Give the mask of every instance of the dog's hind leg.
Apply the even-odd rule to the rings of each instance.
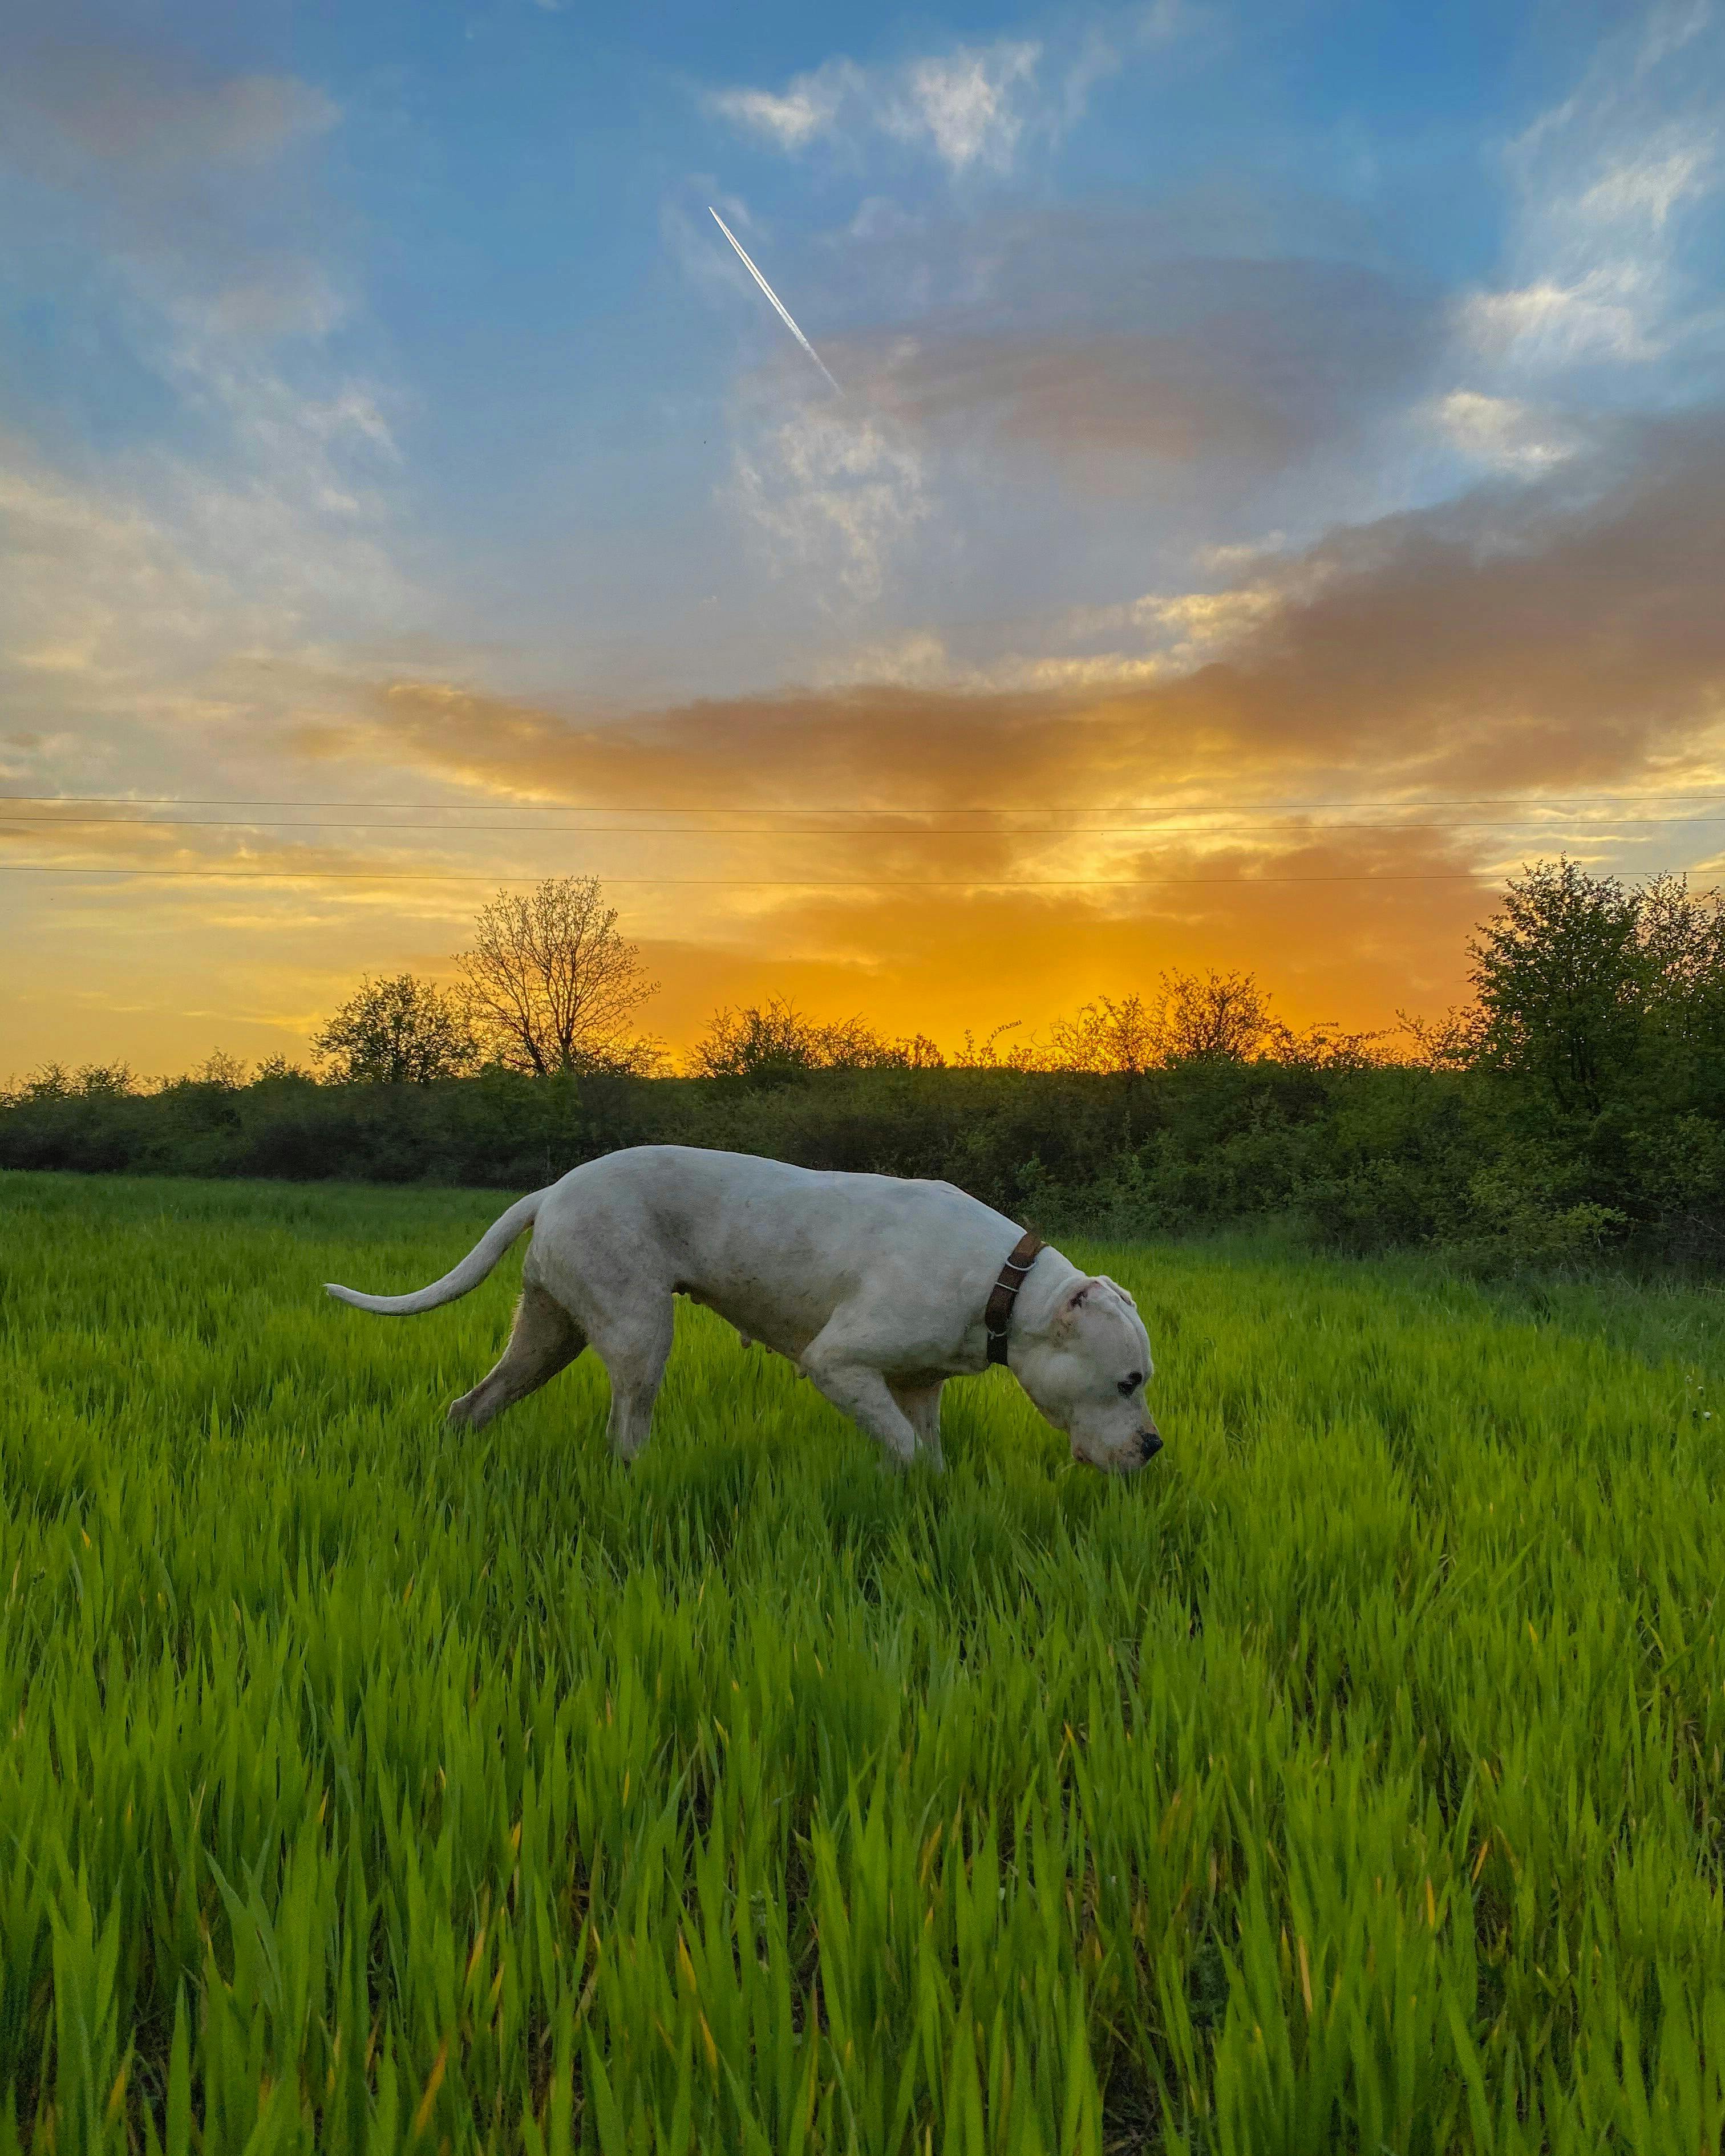
[[[670,1293],[655,1294],[626,1312],[609,1313],[593,1325],[592,1344],[606,1368],[611,1384],[611,1403],[607,1435],[615,1456],[624,1463],[633,1459],[650,1434],[654,1408],[672,1344],[675,1310]]]
[[[530,1281],[524,1285],[507,1348],[496,1365],[479,1384],[450,1405],[446,1417],[450,1424],[477,1430],[542,1385],[579,1355],[587,1342],[571,1316],[541,1286]]]

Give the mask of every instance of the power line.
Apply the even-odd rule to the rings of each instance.
[[[0,801],[23,804],[204,808],[272,807],[461,813],[511,806],[523,814],[574,810],[597,814],[720,814],[896,816],[952,814],[1010,816],[1037,812],[1021,805],[947,803],[927,807],[907,805],[706,803],[692,808],[652,803],[613,807],[576,801],[502,803],[492,799],[472,802],[335,800],[296,797],[209,797],[0,793]],[[1283,814],[1315,808],[1394,810],[1491,807],[1534,810],[1620,801],[1643,803],[1725,801],[1725,791],[1686,789],[1673,793],[1638,793],[1599,791],[1574,796],[1459,797],[1425,799],[1307,799],[1215,802],[1208,805],[1215,811]],[[1161,804],[1093,803],[1074,812],[1156,815],[1178,812]]]
[[[989,890],[1125,888],[1201,886],[1471,881],[1481,880],[1483,870],[1412,873],[1346,873],[1317,875],[1053,879],[1018,878],[824,880],[715,877],[706,878],[606,877],[608,886],[651,888],[699,887],[777,888],[806,890]],[[0,873],[271,882],[308,880],[441,883],[533,884],[539,876],[412,872],[372,873],[362,870],[176,870],[151,867],[80,866],[54,864],[0,863]]]
[[[834,831],[820,826],[670,825],[403,824],[329,819],[296,821],[231,818],[45,817],[0,817],[0,828],[49,832],[92,826],[119,826],[133,829],[233,829],[255,830],[341,830],[467,834],[718,837],[753,835],[869,839],[931,836],[982,838],[1266,834],[1281,830],[1283,825],[1193,824],[1019,825],[1002,829],[930,824],[883,834],[876,830]],[[1306,820],[1305,829],[1400,832],[1414,830],[1540,830],[1540,835],[1557,835],[1553,827],[1532,827],[1526,821],[1404,820],[1387,824]],[[1725,817],[1635,817],[1612,816],[1596,822],[1573,823],[1561,829],[1578,834],[1602,833],[1621,826],[1659,827],[1718,826]]]

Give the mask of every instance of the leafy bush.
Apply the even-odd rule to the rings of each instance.
[[[1705,1262],[1718,1254],[1725,1210],[1725,1128],[1700,1113],[1638,1115],[1620,1102],[1589,1119],[1532,1116],[1512,1083],[1491,1073],[1193,1062],[1132,1075],[907,1067],[805,1071],[765,1086],[752,1075],[724,1079],[529,1077],[504,1070],[424,1085],[320,1085],[301,1075],[270,1075],[241,1086],[186,1080],[151,1092],[37,1081],[0,1106],[0,1168],[531,1188],[601,1152],[641,1142],[686,1143],[771,1156],[807,1166],[945,1178],[1015,1218],[1134,1235],[1274,1218],[1298,1221],[1332,1245],[1360,1252],[1425,1243],[1556,1258],[1625,1240]]]
[[[401,1025],[349,1073],[426,1081],[321,1083],[280,1062],[246,1075],[228,1057],[146,1092],[126,1065],[47,1066],[0,1099],[0,1168],[534,1187],[603,1151],[648,1142],[727,1148],[821,1168],[948,1179],[1014,1217],[1132,1235],[1280,1218],[1358,1253],[1425,1243],[1513,1258],[1566,1259],[1615,1243],[1709,1263],[1725,1255],[1725,905],[1668,878],[1632,891],[1562,862],[1527,870],[1474,939],[1476,1004],[1435,1025],[1409,1025],[1420,1061],[1392,1062],[1370,1037],[1284,1026],[1250,974],[1165,975],[1158,1000],[1100,998],[1052,1034],[998,1053],[1003,1025],[946,1064],[925,1036],[889,1042],[857,1021],[818,1024],[783,999],[716,1014],[684,1078],[646,1075],[647,1055],[560,1047],[542,1076],[497,1065],[464,1078],[398,1052],[443,1006],[395,983]],[[637,999],[640,984],[596,893],[582,887],[620,997]]]

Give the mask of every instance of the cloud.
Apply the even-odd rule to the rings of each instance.
[[[1251,965],[1296,1022],[1329,1019],[1363,1027],[1389,1024],[1397,1006],[1440,1011],[1461,996],[1466,933],[1491,906],[1491,882],[1433,834],[1402,840],[1370,834],[1311,835],[1249,865],[1286,880],[1171,882],[1124,890],[1021,887],[774,893],[772,910],[752,916],[727,911],[676,934],[655,921],[641,896],[619,892],[662,992],[650,1009],[653,1026],[675,1043],[693,1039],[717,1006],[787,992],[818,1017],[861,1015],[889,1032],[931,1031],[951,1052],[967,1028],[980,1037],[1001,1023],[1019,1022],[1002,1046],[1024,1041],[1091,997],[1152,989],[1164,968]],[[1140,858],[1145,875],[1224,876],[1242,864],[1163,847]],[[964,846],[947,841],[940,872],[950,878]]]
[[[1384,270],[1360,222],[1286,189],[1271,203],[1215,186],[1161,204],[1027,206],[994,182],[1035,163],[1133,49],[1124,27],[913,49],[898,66],[827,65],[729,95],[726,124],[803,163],[853,161],[856,178],[826,235],[764,241],[761,258],[846,389],[833,400],[790,344],[737,388],[721,495],[779,585],[763,597],[738,565],[701,567],[699,516],[615,621],[593,597],[553,633],[521,602],[509,660],[374,660],[423,606],[400,570],[403,485],[412,403],[352,358],[367,337],[362,286],[318,184],[336,113],[311,83],[227,76],[161,54],[49,85],[28,133],[0,124],[32,207],[98,248],[67,250],[67,283],[118,295],[99,326],[147,369],[75,455],[0,452],[12,551],[0,572],[12,654],[0,754],[56,783],[176,789],[671,803],[699,824],[726,800],[932,807],[954,826],[980,800],[1014,802],[1024,833],[932,834],[916,815],[872,819],[870,836],[525,839],[248,839],[249,863],[595,870],[614,876],[634,927],[674,950],[691,1000],[715,978],[759,986],[781,959],[824,998],[955,1024],[1002,1015],[997,952],[1014,948],[1037,998],[1065,999],[1075,916],[1096,988],[1173,955],[1307,967],[1291,923],[1384,1005],[1400,992],[1394,969],[1455,955],[1476,886],[1264,886],[1269,873],[1495,873],[1523,834],[1233,833],[1240,801],[1721,782],[1721,414],[1630,424],[1625,406],[1700,407],[1717,281],[1705,250],[1720,177],[1706,121],[1712,33],[1672,18],[1598,69],[1510,152],[1511,228],[1499,275],[1455,306]],[[508,692],[611,646],[674,667],[694,594],[715,591],[700,628],[706,679],[806,686],[614,706]],[[952,891],[652,891],[623,876],[716,874],[965,882]],[[1037,819],[1149,803],[1204,827],[1177,837],[1032,836]],[[1246,886],[988,891],[1074,873],[1240,875]],[[584,582],[568,487],[546,481],[568,551],[542,546],[564,597]],[[423,892],[378,882],[340,901],[372,937]],[[1475,490],[1445,508],[1373,515],[1434,475]],[[141,885],[123,910],[188,925],[196,907]],[[220,860],[234,834],[146,840]],[[778,324],[738,305],[741,331],[768,352]],[[1378,454],[1402,413],[1405,469]],[[1280,524],[1296,542],[1228,545]]]
[[[1725,425],[1717,409],[1626,431],[1596,456],[1558,466],[1547,480],[1512,494],[1492,490],[1330,537],[1288,566],[1307,591],[1276,612],[1224,662],[1200,670],[1164,693],[1163,706],[1238,736],[1392,765],[1403,760],[1447,787],[1608,784],[1704,751],[1725,717],[1725,620],[1706,595],[1725,536]]]
[[[960,173],[974,166],[1001,171],[1009,168],[1026,121],[1021,101],[1034,86],[1042,52],[1038,44],[1002,42],[986,49],[962,49],[943,58],[916,60],[906,71],[900,99],[887,106],[883,124],[901,139],[916,143],[926,136],[950,170]]]
[[[1458,389],[1437,402],[1432,408],[1436,424],[1454,445],[1473,461],[1497,470],[1529,476],[1541,475],[1575,455],[1581,444],[1575,428],[1560,416],[1539,410],[1515,399]]]
[[[1725,532],[1725,417],[1717,409],[1599,436],[1545,475],[1332,533],[1314,547],[1255,552],[1234,588],[1156,593],[1062,624],[1060,635],[1124,634],[1150,648],[1151,670],[1062,673],[1058,652],[1028,654],[1016,678],[974,681],[934,637],[906,638],[863,660],[872,679],[634,710],[563,709],[431,675],[290,676],[272,705],[273,734],[300,766],[279,792],[418,798],[444,790],[497,804],[468,831],[308,833],[33,835],[33,858],[239,863],[262,874],[337,865],[359,880],[319,895],[326,970],[352,948],[352,968],[423,962],[427,921],[457,919],[485,886],[391,885],[407,867],[462,875],[598,873],[670,986],[655,1023],[684,1037],[722,997],[794,986],[813,1008],[946,1033],[1017,1015],[1035,1024],[1089,993],[1142,984],[1168,963],[1254,963],[1300,1016],[1377,1022],[1398,1004],[1440,1007],[1459,989],[1465,932],[1504,872],[1560,847],[1618,867],[1662,866],[1712,850],[1710,834],[1578,825],[1574,808],[1331,813],[1281,803],[1440,799],[1549,791],[1720,789],[1725,760],[1725,629],[1715,587]],[[187,923],[198,894],[141,883],[126,897],[127,919]],[[304,887],[261,884],[223,902],[254,923],[279,904],[298,921],[314,903]],[[140,528],[111,540],[117,571],[151,552]],[[198,603],[198,585],[163,590],[164,608]],[[74,529],[86,510],[72,502],[47,511]],[[299,973],[285,1009],[308,1008]]]
[[[81,450],[0,438],[0,488],[11,510],[0,542],[0,693],[80,726],[95,757],[113,754],[124,716],[193,730],[232,711],[234,654],[275,659],[365,624],[373,635],[410,603],[385,540],[393,508],[384,490],[402,459],[391,423],[398,400],[324,348],[348,309],[343,280],[329,261],[311,174],[289,154],[327,133],[339,115],[324,92],[290,75],[224,74],[181,50],[126,40],[74,7],[55,35],[16,38],[0,88],[0,163],[22,177],[33,214],[51,239],[74,322],[58,347],[76,374],[90,349],[103,356],[67,398],[74,406],[127,387]]]
[[[901,432],[870,417],[810,406],[786,418],[760,424],[735,453],[730,492],[752,527],[774,575],[798,574],[822,605],[868,604],[881,597],[906,541],[928,515],[922,457]]]
[[[739,130],[788,155],[823,148],[855,163],[875,147],[895,144],[932,157],[952,175],[1006,174],[1031,142],[1052,146],[1081,121],[1095,86],[1147,53],[1197,43],[1209,12],[1182,0],[1142,0],[1142,4],[1096,7],[1061,21],[1058,38],[1010,37],[963,44],[893,64],[866,68],[840,54],[793,77],[779,90],[743,85],[709,93],[708,108]]]
[[[788,991],[814,1013],[839,1018],[859,1011],[891,1031],[932,1030],[947,1045],[1015,1018],[1027,1034],[1091,995],[1148,987],[1167,966],[1248,963],[1259,968],[1291,1017],[1375,1024],[1400,1003],[1441,1009],[1456,996],[1466,927],[1485,910],[1489,886],[1440,834],[1401,839],[1371,833],[1297,834],[1274,855],[1202,860],[1166,845],[1141,857],[1146,874],[1222,873],[1239,865],[1300,879],[1165,884],[1128,890],[1028,889],[1007,869],[1004,885],[964,889],[644,890],[611,879],[610,891],[662,992],[647,1013],[652,1028],[679,1043],[693,1038],[717,1005]],[[8,1045],[19,1068],[51,1054],[74,1062],[127,1054],[143,1068],[182,1069],[214,1045],[252,1055],[295,1051],[365,971],[443,974],[490,888],[477,846],[474,880],[444,885],[391,881],[391,855],[258,845],[220,855],[207,833],[140,849],[134,833],[100,850],[68,831],[54,850],[68,859],[239,869],[247,882],[11,878],[13,891],[54,892],[54,909],[18,947]],[[614,854],[566,840],[508,843],[506,873],[605,868]],[[816,883],[883,872],[875,844],[821,840],[804,844],[802,865]],[[696,874],[716,860],[711,849],[675,844],[662,872]],[[357,870],[355,880],[292,881],[293,870],[317,865]],[[955,839],[942,844],[942,879],[978,850]],[[925,870],[933,850],[924,841],[914,858]],[[79,963],[67,978],[69,932]],[[640,871],[637,839],[627,865]],[[486,850],[495,875],[499,840]]]
[[[1582,194],[1575,208],[1579,217],[1599,228],[1634,233],[1645,229],[1661,234],[1676,207],[1707,192],[1715,161],[1712,142],[1692,136],[1666,146],[1656,145],[1609,167]]]
[[[909,220],[876,215],[786,255],[766,241],[764,255],[844,393],[830,398],[805,360],[778,337],[739,382],[731,412],[734,470],[723,495],[779,574],[855,606],[911,586],[990,588],[957,601],[972,612],[999,608],[1001,575],[1045,583],[1049,569],[1024,559],[1026,487],[1038,488],[1049,546],[1099,560],[1108,537],[1134,557],[1162,531],[1189,544],[1242,516],[1258,521],[1255,490],[1368,437],[1387,415],[1427,396],[1445,316],[1437,295],[1375,268],[1315,253],[1267,259],[1222,218],[1189,218],[1177,205],[1141,210],[1087,203],[1058,208]],[[730,274],[710,244],[689,263],[697,279]],[[757,304],[743,320],[763,334],[771,320]]]
[[[76,485],[14,441],[0,440],[0,505],[5,534],[0,626],[13,703],[19,714],[59,717],[44,675],[73,683],[80,710],[110,696],[146,704],[154,692],[208,654],[219,591],[141,506]]]
[[[1001,223],[988,234],[984,266],[969,270],[968,293],[825,339],[829,363],[860,404],[937,440],[1037,453],[1078,471],[1091,485],[1128,485],[1139,459],[1181,465],[1213,459],[1245,469],[1278,469],[1364,425],[1422,379],[1437,318],[1432,298],[1373,270],[1333,261],[1194,256],[1170,248],[1160,219],[1061,214]],[[859,276],[909,292],[963,290],[966,276],[943,275],[938,252],[954,240],[887,243],[901,273],[890,280],[861,264]]]
[[[785,281],[845,395],[828,398],[801,356],[787,346],[742,380],[732,408],[733,472],[724,494],[776,574],[815,593],[824,609],[871,604],[919,578],[945,588],[983,576],[1021,525],[1022,486],[1056,483],[1045,515],[1132,503],[1153,476],[1160,515],[1214,526],[1217,506],[1355,439],[1429,382],[1432,343],[1441,319],[1435,298],[1374,270],[1335,260],[1192,254],[1181,218],[1084,208],[870,229],[789,264]],[[1134,550],[1144,543],[1142,525],[1119,535]]]
[[[887,68],[865,69],[841,55],[791,80],[780,92],[748,87],[717,91],[709,97],[710,108],[737,127],[791,155],[822,145],[858,154],[869,140],[892,141],[933,157],[953,176],[1008,172],[1028,136],[1054,136],[1081,116],[1087,87],[1100,69],[1096,54],[1089,49],[1055,86],[1047,85],[1044,47],[1033,40],[1000,39],[987,44],[965,44]]]
[[[1470,295],[1462,305],[1463,332],[1480,353],[1494,359],[1511,359],[1527,372],[1547,372],[1593,357],[1628,360],[1653,357],[1660,348],[1644,326],[1647,274],[1633,263],[1587,271],[1568,285],[1549,278],[1505,291]]]
[[[308,752],[390,757],[500,793],[690,806],[725,798],[962,805],[983,798],[1042,805],[1278,791],[1298,773],[1371,771],[1374,785],[1469,788],[1614,783],[1712,752],[1725,716],[1725,614],[1717,605],[1717,563],[1725,548],[1725,426],[1718,411],[1638,429],[1543,480],[1341,531],[1304,552],[1263,557],[1241,591],[1157,596],[1136,603],[1133,625],[1185,660],[1148,680],[1048,691],[973,692],[921,680],[711,701],[589,725],[435,683],[394,684],[358,734],[306,737]]]
[[[1719,187],[1717,106],[1725,82],[1725,41],[1707,7],[1661,7],[1605,39],[1574,93],[1537,119],[1508,148],[1506,162],[1517,198],[1505,284],[1466,295],[1459,318],[1465,347],[1525,381],[1592,364],[1640,367],[1661,360],[1714,324],[1715,280],[1710,264],[1719,235],[1699,230],[1696,213]]]
[[[146,781],[146,790],[207,788],[209,758],[243,764],[295,696],[318,707],[287,669],[351,636],[375,642],[417,610],[418,601],[392,555],[393,503],[383,485],[398,456],[375,393],[339,376],[311,387],[291,382],[242,341],[198,336],[170,325],[158,329],[157,365],[195,424],[171,448],[140,446],[63,467],[24,441],[0,434],[0,728],[44,737],[11,762],[49,778],[49,788]]]
[[[214,289],[183,291],[173,300],[174,310],[191,328],[252,342],[270,343],[290,336],[323,339],[339,324],[347,311],[347,302],[321,264],[301,251],[259,251]]]
[[[1075,642],[1129,629],[1157,652],[1159,672],[1181,672],[1250,636],[1289,603],[1289,593],[1276,581],[1263,581],[1218,591],[1145,595],[1125,603],[1070,608],[1060,626]],[[1231,554],[1257,562],[1257,550],[1223,549],[1223,567]]]
[[[54,179],[86,178],[99,172],[153,182],[192,167],[262,165],[275,158],[296,140],[326,132],[340,116],[326,92],[293,76],[258,74],[223,77],[189,55],[119,43],[111,38],[41,36],[13,40],[0,86],[0,116],[5,121],[8,162],[33,167]]]
[[[846,105],[866,96],[868,83],[863,70],[843,58],[826,61],[818,69],[794,78],[782,94],[755,89],[739,89],[714,93],[709,100],[713,110],[742,129],[762,136],[783,151],[795,151],[832,130]]]
[[[49,235],[69,263],[93,252],[105,259],[109,280],[202,328],[258,341],[326,336],[348,310],[339,281],[330,274],[313,168],[298,155],[328,134],[341,117],[337,105],[317,85],[284,74],[223,74],[202,59],[167,45],[132,41],[77,11],[54,34],[14,39],[0,79],[0,176],[21,183],[32,227]],[[93,280],[85,276],[74,289],[76,305],[90,307]]]
[[[21,409],[42,415],[36,440],[0,429],[0,774],[14,793],[280,792],[280,731],[349,710],[352,643],[385,643],[419,604],[395,561],[399,398],[354,368],[352,283],[332,257],[317,153],[337,114],[323,93],[287,75],[224,75],[175,53],[124,44],[74,17],[59,44],[13,37],[0,80],[0,182],[13,245],[40,312],[59,320],[44,397],[32,398],[28,343]],[[21,1064],[39,1055],[133,1055],[172,1069],[214,1039],[256,1055],[293,1044],[280,1014],[308,1008],[302,980],[331,965],[331,924],[418,914],[431,886],[373,884],[388,848],[245,830],[82,824],[44,806],[13,808],[3,833],[5,941],[13,967],[8,1045]],[[244,874],[339,868],[341,882],[213,883],[201,873],[216,866]],[[344,319],[352,332],[338,357],[326,341]],[[81,864],[110,871],[87,880],[59,870]]]
[[[1248,962],[1260,968],[1296,1016],[1369,1023],[1413,997],[1440,1007],[1456,993],[1466,927],[1481,914],[1490,880],[1474,843],[1428,830],[1328,832],[1296,819],[1252,836],[1232,828],[1256,819],[1219,806],[1261,778],[1230,757],[1195,788],[1164,741],[1159,755],[1142,737],[1142,715],[1091,697],[857,689],[773,700],[732,700],[589,726],[439,684],[398,682],[384,692],[373,737],[306,739],[307,752],[398,757],[469,787],[484,783],[542,798],[563,791],[644,811],[631,824],[690,819],[685,835],[517,839],[508,842],[512,873],[576,870],[600,875],[666,986],[653,1023],[675,1040],[691,1038],[717,1003],[788,990],[834,1016],[860,1009],[887,1028],[932,1029],[952,1045],[961,1029],[1017,1018],[1032,1028],[1091,994],[1147,984],[1166,965]],[[713,834],[716,810],[749,798],[809,806],[896,798],[937,811],[874,818],[737,815],[735,835]],[[1147,795],[1180,808],[1169,834],[1095,835],[1098,801],[1142,802]],[[979,798],[1018,801],[1019,831],[957,812]],[[1083,828],[1056,837],[1045,827],[1062,814]],[[661,889],[625,881],[642,875],[670,879]],[[679,888],[701,875],[741,881]]]

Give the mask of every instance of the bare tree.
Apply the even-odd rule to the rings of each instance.
[[[457,956],[465,1014],[486,1051],[506,1065],[539,1076],[562,1072],[651,1069],[661,1058],[660,1047],[632,1032],[631,1015],[659,985],[645,978],[636,947],[618,933],[616,909],[606,906],[597,877],[550,878],[524,896],[501,891],[476,916],[473,948]]]

